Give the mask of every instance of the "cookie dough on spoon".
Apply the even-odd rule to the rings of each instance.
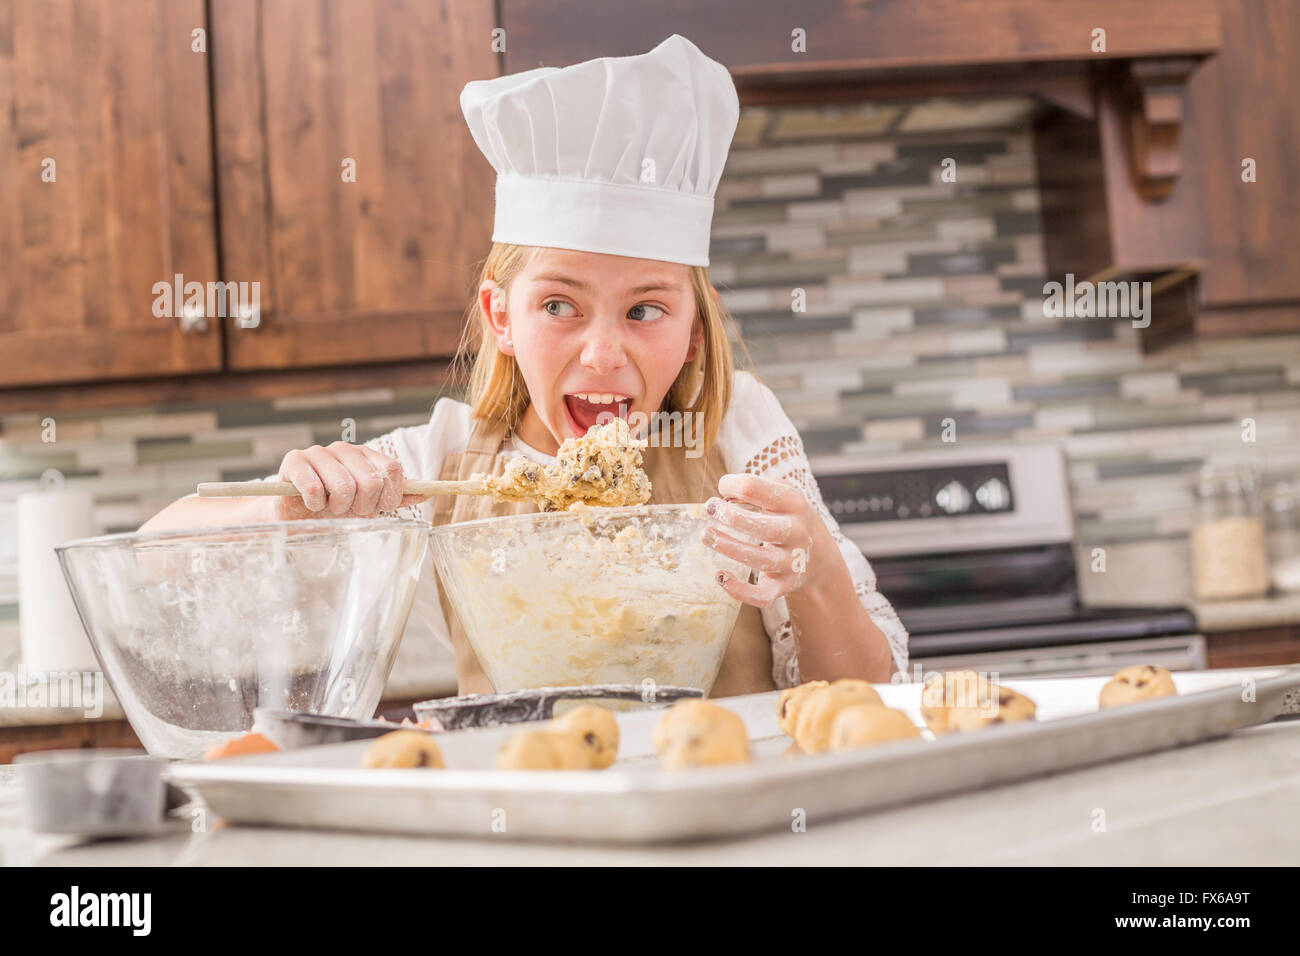
[[[522,456],[507,462],[502,476],[474,475],[496,499],[506,501],[537,501],[542,511],[567,510],[576,504],[615,507],[645,504],[651,497],[651,484],[642,467],[642,451],[648,442],[633,438],[625,420],[617,418],[605,424],[593,425],[584,436],[565,440],[559,447],[555,462],[544,466]]]

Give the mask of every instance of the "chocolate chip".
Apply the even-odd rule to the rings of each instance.
[[[421,750],[419,754],[419,758],[417,764],[420,767],[424,767],[429,765],[429,756],[425,751]]]
[[[1136,685],[1138,687],[1145,687],[1148,683],[1147,679],[1137,680]]]

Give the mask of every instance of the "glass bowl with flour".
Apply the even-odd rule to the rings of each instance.
[[[151,754],[172,758],[193,758],[252,727],[256,707],[352,718],[370,718],[382,694],[415,595],[429,532],[428,525],[417,520],[323,519],[113,535],[70,542],[55,549],[96,655],[135,732]]]
[[[702,544],[699,537],[709,522],[702,504],[661,504],[610,508],[592,507],[490,518],[433,528],[430,548],[439,579],[495,692],[541,687],[625,683],[712,689],[741,606],[717,584],[716,573],[724,569],[746,580],[750,569]]]

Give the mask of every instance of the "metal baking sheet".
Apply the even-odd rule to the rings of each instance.
[[[1096,697],[1106,677],[1002,681],[1037,702],[1039,719],[935,739],[926,730],[924,739],[853,751],[815,755],[789,754],[791,742],[775,725],[774,692],[718,701],[742,716],[749,730],[756,759],[747,765],[668,772],[660,770],[649,739],[661,710],[620,713],[620,760],[606,771],[504,772],[493,769],[497,746],[520,725],[449,732],[437,736],[449,770],[366,770],[358,766],[369,741],[356,741],[289,752],[174,765],[167,771],[172,782],[196,789],[214,813],[232,823],[504,839],[629,843],[667,842],[736,835],[788,826],[800,810],[810,823],[1201,742],[1274,719],[1300,692],[1300,667],[1174,674],[1180,696],[1098,712]],[[878,685],[884,703],[907,712],[920,727],[920,684]]]

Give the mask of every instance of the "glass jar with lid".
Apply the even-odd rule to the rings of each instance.
[[[1197,599],[1208,601],[1256,597],[1266,594],[1270,584],[1269,560],[1255,472],[1247,466],[1207,466],[1203,468],[1195,485],[1196,513],[1191,536],[1193,575]]]
[[[1275,481],[1269,487],[1265,505],[1266,527],[1273,585],[1277,590],[1289,592],[1300,591],[1300,477]]]

